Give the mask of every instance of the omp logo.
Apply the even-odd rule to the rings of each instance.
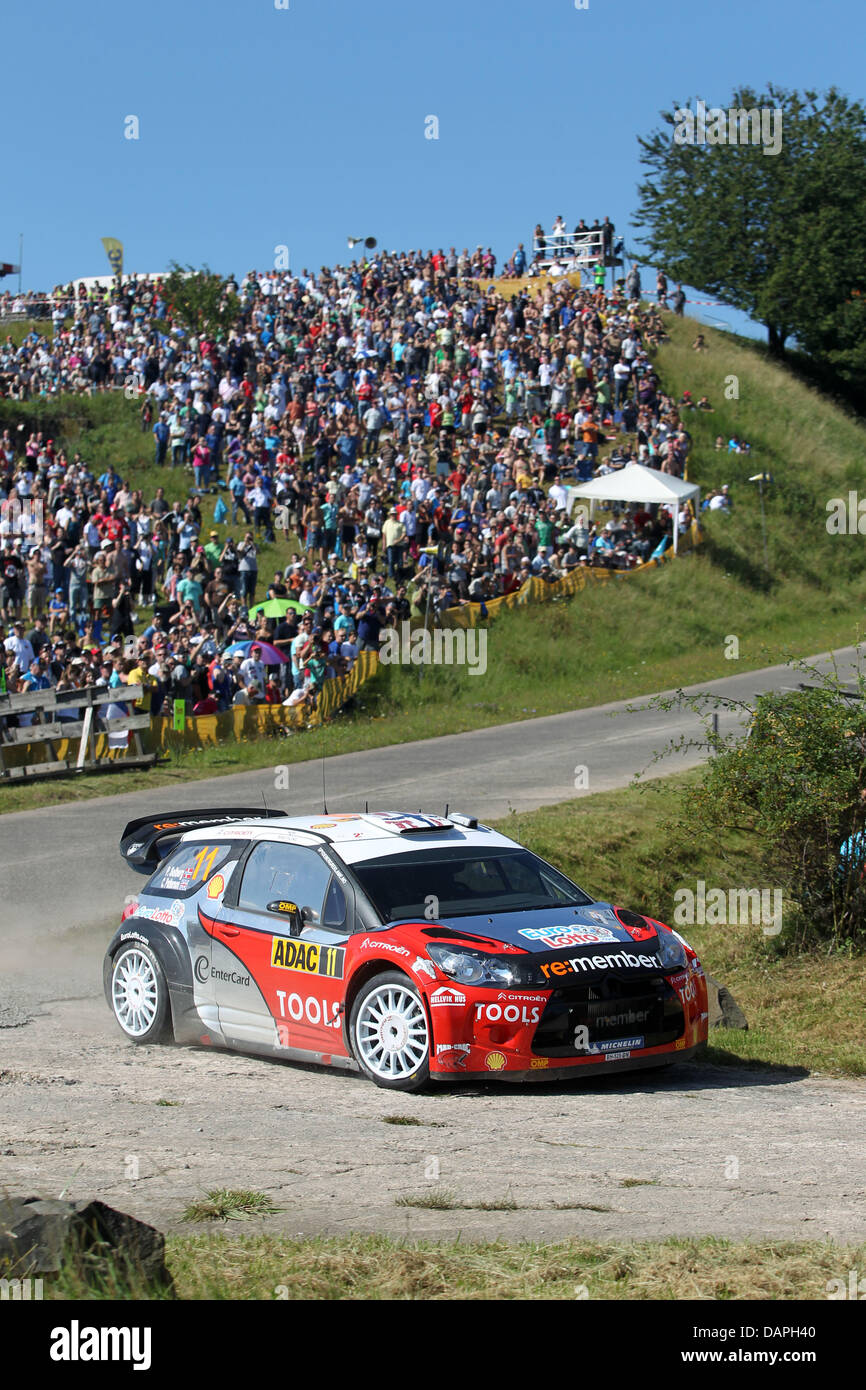
[[[194,973],[196,979],[201,983],[205,983],[209,975],[209,964],[206,956],[202,955],[195,960]]]
[[[151,1365],[151,1329],[147,1327],[81,1327],[78,1320],[73,1319],[69,1327],[54,1327],[51,1334],[50,1358],[55,1361],[117,1361],[132,1362],[134,1371],[149,1370]]]
[[[620,952],[615,954],[575,957],[542,965],[541,969],[545,976],[562,976],[569,973],[578,974],[588,971],[601,971],[616,967],[621,969],[630,968],[658,968],[659,964],[657,957],[643,954],[638,955],[627,952]]]
[[[345,952],[343,948],[335,947],[323,947],[316,943],[297,941],[274,936],[272,944],[271,966],[305,973],[343,979],[343,973]]]

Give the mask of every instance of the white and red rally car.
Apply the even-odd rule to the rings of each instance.
[[[129,865],[149,875],[145,888],[127,906],[103,962],[106,998],[123,1032],[136,1043],[172,1038],[361,1071],[383,1088],[414,1090],[432,1081],[495,1076],[514,1081],[654,1066],[690,1057],[707,1036],[707,993],[703,970],[693,950],[676,932],[650,917],[594,900],[557,870],[522,846],[468,816],[389,813],[290,816],[274,811],[228,809],[174,813],[129,823],[120,848]]]

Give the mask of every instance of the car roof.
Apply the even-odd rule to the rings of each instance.
[[[262,839],[271,841],[309,845],[327,844],[345,862],[351,864],[396,853],[410,853],[422,850],[452,848],[457,846],[487,848],[516,848],[516,842],[484,825],[466,826],[455,824],[443,817],[419,812],[366,812],[291,816],[263,820],[251,819],[224,825],[214,824],[189,831],[182,838],[184,842],[209,841],[216,839]]]

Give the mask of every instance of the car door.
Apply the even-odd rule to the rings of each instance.
[[[185,995],[176,994],[173,1007],[176,1033],[185,1037],[200,1034],[202,1022],[207,1028],[218,1029],[217,1005],[211,973],[213,940],[209,930],[212,915],[219,915],[220,902],[237,868],[237,860],[245,848],[242,843],[215,839],[181,842],[169,853],[150,879],[138,909],[138,915],[161,924],[164,930],[184,940],[189,954],[192,990],[187,1004]]]
[[[351,904],[349,883],[341,881],[316,849],[264,839],[250,848],[230,907],[224,904],[222,921],[214,937],[213,973],[220,1027],[227,1039],[324,1055],[345,1055],[340,1011],[345,989],[345,943],[349,930]],[[234,967],[225,971],[219,966],[220,942],[235,960]]]

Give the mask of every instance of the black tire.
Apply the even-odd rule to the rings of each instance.
[[[149,945],[135,941],[122,946],[113,959],[111,979],[111,1001],[115,1020],[126,1038],[135,1044],[150,1044],[173,1040],[173,1032],[168,987],[163,970],[158,958]]]
[[[351,1010],[349,1032],[352,1051],[364,1075],[384,1089],[413,1092],[423,1088],[429,1078],[430,1030],[426,1007],[420,991],[411,979],[400,971],[388,970],[369,979],[358,993]],[[377,1053],[382,1064],[376,1068]],[[389,1010],[389,998],[394,1007]],[[389,1039],[395,1045],[388,1048]]]

